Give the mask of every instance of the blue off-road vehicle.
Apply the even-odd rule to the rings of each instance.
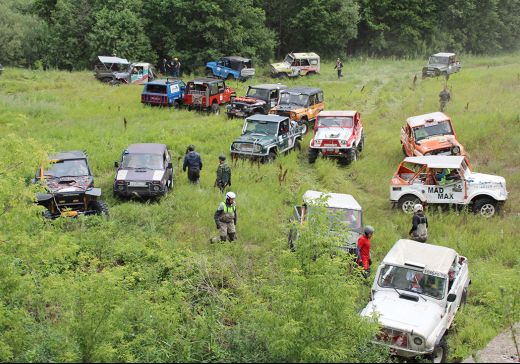
[[[241,81],[245,81],[255,75],[255,70],[252,66],[251,58],[249,59],[237,56],[230,56],[226,57],[222,57],[217,61],[208,62],[206,65],[206,75],[210,77],[216,77],[227,80],[233,78]]]
[[[141,102],[144,104],[162,106],[173,106],[177,108],[182,104],[184,96],[186,85],[182,80],[174,79],[168,79],[164,80],[159,80],[146,83],[141,95]]]

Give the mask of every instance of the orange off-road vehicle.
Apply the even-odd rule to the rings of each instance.
[[[450,117],[440,111],[432,113],[411,117],[407,119],[406,123],[401,130],[401,142],[403,151],[406,156],[441,155],[465,155],[463,146],[457,141],[455,131]]]

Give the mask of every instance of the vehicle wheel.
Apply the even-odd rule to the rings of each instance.
[[[302,133],[304,135],[306,135],[308,131],[309,127],[308,128],[308,123],[307,119],[301,119],[301,127],[303,128]]]
[[[301,149],[301,144],[300,140],[296,139],[294,143],[294,149],[298,151],[301,151],[302,147]]]
[[[104,217],[106,219],[110,218],[109,217],[109,213],[108,206],[105,201],[99,200],[94,200],[96,201],[92,201],[92,209],[96,210],[97,214]]]
[[[357,161],[357,155],[358,157],[357,148],[354,147],[349,150],[348,158],[348,162],[350,163],[354,163],[353,162]]]
[[[173,104],[174,109],[179,109],[180,107],[180,102],[178,101],[174,101]]]
[[[479,214],[483,217],[489,218],[495,215],[497,211],[498,205],[497,207],[497,203],[494,199],[487,197],[481,197],[476,200],[473,204],[473,212]]]
[[[100,80],[104,83],[108,83],[112,82],[112,78],[108,77],[104,77],[106,78],[103,78]]]
[[[211,106],[211,107],[210,111],[215,115],[219,115],[220,113],[220,108],[218,104],[217,103],[213,103]]]
[[[121,82],[120,80],[111,80],[110,83],[113,86],[120,86]]]
[[[402,145],[402,150],[404,155],[407,156],[408,156],[404,145]]]
[[[319,155],[319,150],[311,148],[309,148],[308,160],[310,164],[316,163],[315,162]]]
[[[311,71],[306,74],[308,76],[315,76],[316,74],[316,72]]]
[[[270,163],[274,162],[274,161],[276,158],[276,153],[272,150],[270,151],[269,152],[269,153],[267,157],[265,157],[265,161],[266,163]]]
[[[465,288],[462,293],[461,295],[461,299],[460,304],[462,305],[466,305],[467,301],[468,293],[467,288]]]
[[[447,342],[446,340],[446,336],[444,336],[441,340],[439,344],[435,346],[430,358],[433,363],[445,363],[447,358],[448,350]]]
[[[364,145],[364,134],[362,134],[360,141],[358,145],[358,149],[357,147],[359,153],[361,153],[363,151]]]
[[[234,119],[234,115],[230,114],[225,114],[227,115],[227,119],[231,119],[230,120]]]
[[[51,212],[49,210],[45,210],[44,212],[43,210],[43,214],[42,212],[44,218],[49,220],[53,220],[51,219],[53,218]]]
[[[420,203],[420,201],[416,196],[410,195],[405,195],[399,199],[398,204],[399,208],[401,208],[403,212],[409,214],[413,213],[413,208],[416,204]]]

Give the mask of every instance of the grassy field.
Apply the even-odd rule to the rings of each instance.
[[[223,197],[213,186],[219,153],[227,154],[232,140],[241,132],[241,121],[192,112],[144,107],[139,103],[141,86],[111,87],[97,82],[91,73],[43,72],[7,68],[0,78],[0,204],[0,246],[3,266],[0,270],[0,329],[0,357],[1,361],[155,360],[161,339],[142,344],[146,350],[128,346],[123,356],[106,337],[123,337],[131,328],[116,323],[128,317],[135,317],[136,332],[148,333],[186,325],[204,332],[196,323],[186,323],[172,308],[179,297],[167,292],[170,284],[184,290],[191,280],[157,279],[162,274],[179,278],[181,264],[171,259],[196,255],[195,265],[202,269],[209,260],[217,277],[228,280],[234,295],[244,300],[248,287],[269,287],[268,271],[288,258],[285,243],[292,206],[301,202],[301,195],[309,189],[353,194],[365,210],[365,222],[376,227],[372,248],[373,259],[377,265],[397,239],[407,236],[411,218],[390,207],[388,182],[403,156],[399,142],[400,128],[407,117],[438,110],[438,95],[444,84],[442,78],[413,81],[425,61],[357,59],[345,64],[343,80],[338,81],[331,63],[323,64],[320,76],[285,81],[289,86],[300,85],[318,86],[324,90],[326,109],[359,109],[365,128],[365,149],[358,163],[344,168],[329,160],[320,159],[313,165],[307,164],[307,146],[311,136],[307,134],[302,152],[280,157],[273,165],[258,165],[240,161],[233,168],[233,191],[237,192],[239,241],[234,245],[208,244],[209,237],[216,235],[212,214]],[[480,349],[510,322],[520,319],[520,248],[517,241],[520,234],[520,59],[518,54],[498,57],[463,57],[463,70],[449,78],[452,100],[446,112],[454,119],[457,135],[469,154],[474,171],[505,176],[510,197],[500,216],[487,220],[468,213],[428,211],[431,243],[452,247],[469,258],[472,282],[468,305],[459,313],[449,339],[452,360],[464,358]],[[110,222],[91,219],[45,223],[29,201],[35,189],[24,181],[33,174],[37,163],[48,151],[87,150],[97,183],[110,207]],[[159,202],[119,201],[111,197],[115,163],[128,143],[159,142],[169,145],[177,172],[173,192]],[[195,144],[204,162],[200,187],[190,186],[181,170],[183,154],[188,144]],[[193,348],[177,349],[178,356],[160,357],[172,361],[240,360],[244,358],[215,355],[192,356]],[[236,311],[239,304],[231,299],[222,304],[218,317],[246,317]],[[28,348],[21,342],[25,336],[43,344]],[[248,84],[230,82],[240,96]],[[355,298],[367,296],[369,287],[363,286]],[[273,355],[272,359],[283,361],[297,356]],[[285,181],[279,182],[280,169],[288,171]],[[314,356],[313,360],[332,361],[334,357]],[[269,82],[268,78],[258,77],[253,83]],[[168,324],[156,315],[169,316]],[[359,298],[356,309],[366,304]]]

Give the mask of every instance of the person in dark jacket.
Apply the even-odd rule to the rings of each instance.
[[[451,95],[447,86],[445,86],[441,92],[439,94],[440,111],[443,112],[445,111],[447,105],[450,101],[451,99]]]
[[[228,192],[226,195],[226,199],[225,202],[220,203],[214,215],[214,219],[216,224],[217,229],[219,230],[220,240],[225,242],[228,238],[230,242],[236,240],[236,227],[237,219],[235,199],[236,199],[236,194],[232,192]]]
[[[414,207],[414,215],[412,219],[412,227],[409,233],[412,239],[419,242],[426,242],[428,237],[428,231],[427,233],[428,226],[428,222],[427,218],[424,214],[423,207],[421,204],[416,204]]]
[[[334,68],[337,70],[338,81],[342,76],[342,73],[343,65],[340,59],[341,58],[337,58],[337,60]]]
[[[183,167],[184,173],[188,168],[188,178],[190,182],[195,183],[199,183],[200,174],[203,164],[200,156],[195,150],[195,145],[190,145],[187,150],[184,160]]]
[[[375,230],[372,226],[367,225],[364,229],[364,234],[359,237],[357,244],[357,262],[363,269],[363,277],[368,278],[370,274],[370,267],[372,263],[370,251],[371,247],[371,243],[370,239],[371,239]]]
[[[231,169],[226,163],[226,158],[224,155],[220,155],[219,158],[219,165],[216,173],[217,175],[215,183],[215,187],[219,187],[219,188],[222,194],[227,186],[231,186]]]

